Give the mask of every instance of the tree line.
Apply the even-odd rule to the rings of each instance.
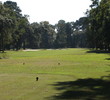
[[[110,50],[110,41],[109,37],[110,37],[109,33],[110,29],[109,27],[110,15],[109,17],[110,11],[110,4],[109,0],[101,0],[99,3],[99,0],[91,0],[92,2],[91,6],[90,4],[91,9],[86,12],[86,17],[82,17],[75,21],[71,22],[66,22],[63,20],[59,20],[57,24],[53,25],[52,25],[47,21],[43,21],[39,23],[35,22],[31,23],[29,23],[28,18],[30,16],[26,15],[22,15],[22,11],[18,6],[16,2],[8,1],[7,1],[3,3],[1,1],[0,6],[0,51],[5,52],[3,51],[7,49],[9,50],[11,49],[16,50],[30,48],[34,49],[41,48],[74,48],[78,47],[83,48],[87,47],[97,49],[106,50]]]
[[[105,50],[110,51],[110,0],[100,0],[102,1],[96,0],[91,0],[92,2],[91,6],[90,4],[91,10],[87,11],[87,18],[88,22],[87,33],[87,38],[89,43],[89,47],[96,49],[96,50],[100,49],[101,50]]]

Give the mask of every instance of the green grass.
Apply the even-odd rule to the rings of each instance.
[[[57,95],[62,91],[57,90],[52,84],[59,82],[70,81],[74,81],[78,79],[93,78],[100,78],[101,76],[105,76],[109,74],[110,68],[110,59],[109,61],[110,56],[109,53],[87,53],[88,49],[64,49],[62,50],[50,50],[30,51],[27,52],[23,51],[16,51],[18,52],[12,51],[7,51],[6,55],[6,59],[0,59],[0,100],[48,100],[48,97],[50,97],[53,95]],[[35,81],[35,80],[36,75],[37,76],[39,77],[39,81]],[[57,64],[60,63],[60,65]]]

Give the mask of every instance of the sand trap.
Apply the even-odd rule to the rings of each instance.
[[[22,51],[35,51],[46,50],[67,50],[65,49],[27,49]]]
[[[40,49],[25,49],[27,50],[22,50],[25,51],[40,51]]]

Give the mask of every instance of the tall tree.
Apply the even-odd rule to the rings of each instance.
[[[87,21],[87,17],[80,17],[82,18],[78,18],[80,19],[75,21],[77,22],[72,23],[73,25],[72,26],[73,30],[72,39],[72,47],[86,47],[87,46],[87,42],[86,39],[87,41],[86,37],[86,33]]]
[[[12,11],[13,11],[13,13],[12,17],[15,23],[14,26],[15,24],[15,28],[12,30],[14,31],[12,35],[12,44],[11,44],[14,50],[14,48],[17,50],[21,48],[23,43],[25,44],[24,39],[24,34],[26,34],[26,27],[27,27],[29,23],[27,17],[28,16],[23,16],[21,13],[21,9],[19,8],[16,2],[9,1],[5,1],[7,2],[4,2],[4,6]]]
[[[42,33],[41,40],[41,47],[44,48],[52,48],[54,43],[55,38],[54,40],[55,31],[53,26],[48,23],[50,22],[47,21],[42,22],[40,23],[41,35]]]
[[[13,11],[7,8],[5,8],[5,7],[1,2],[0,5],[0,48],[3,53],[4,51],[5,48],[4,48],[6,44],[10,43],[10,41],[12,37],[11,38],[12,33],[11,33],[14,26],[14,22],[12,17],[11,14],[13,14]]]
[[[109,40],[110,36],[109,33],[110,31],[109,26],[110,28],[110,16],[109,18],[110,14],[110,9],[109,5],[110,7],[110,2],[107,0],[101,0],[101,2],[98,2],[98,0],[91,0],[93,1],[92,5],[95,1],[95,6],[91,7],[91,10],[89,12],[89,17],[88,15],[89,20],[88,27],[88,33],[87,31],[88,35],[88,38],[90,46],[90,47],[103,50],[105,49],[106,50],[110,50],[110,38]]]
[[[34,48],[40,48],[41,40],[41,34],[40,27],[39,23],[35,22],[31,24],[31,33],[28,40],[29,40],[29,47]]]
[[[66,24],[64,20],[59,20],[58,23],[57,25],[56,23],[57,35],[55,43],[55,47],[59,48],[63,48],[67,47],[67,39],[66,28]]]
[[[53,26],[48,23],[50,22],[46,21],[42,21],[44,22],[36,23],[35,22],[31,24],[32,32],[30,35],[31,42],[30,40],[31,44],[31,47],[34,48],[53,48],[54,44],[55,36],[55,30]]]
[[[69,22],[65,24],[67,25],[65,26],[66,28],[67,42],[67,47],[70,47],[68,48],[72,47],[72,35],[73,31],[72,27],[72,23]]]

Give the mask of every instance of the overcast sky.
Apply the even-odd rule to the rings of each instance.
[[[66,21],[67,22],[75,21],[76,20],[83,16],[84,16],[84,12],[86,12],[87,8],[88,10],[90,4],[91,4],[91,0],[10,0],[16,2],[17,2],[18,5],[22,11],[22,14],[28,14],[30,16],[29,20],[31,23],[34,22],[48,21],[51,23],[49,24],[54,24],[58,22],[58,21],[62,19]],[[8,0],[1,0],[3,2]]]

